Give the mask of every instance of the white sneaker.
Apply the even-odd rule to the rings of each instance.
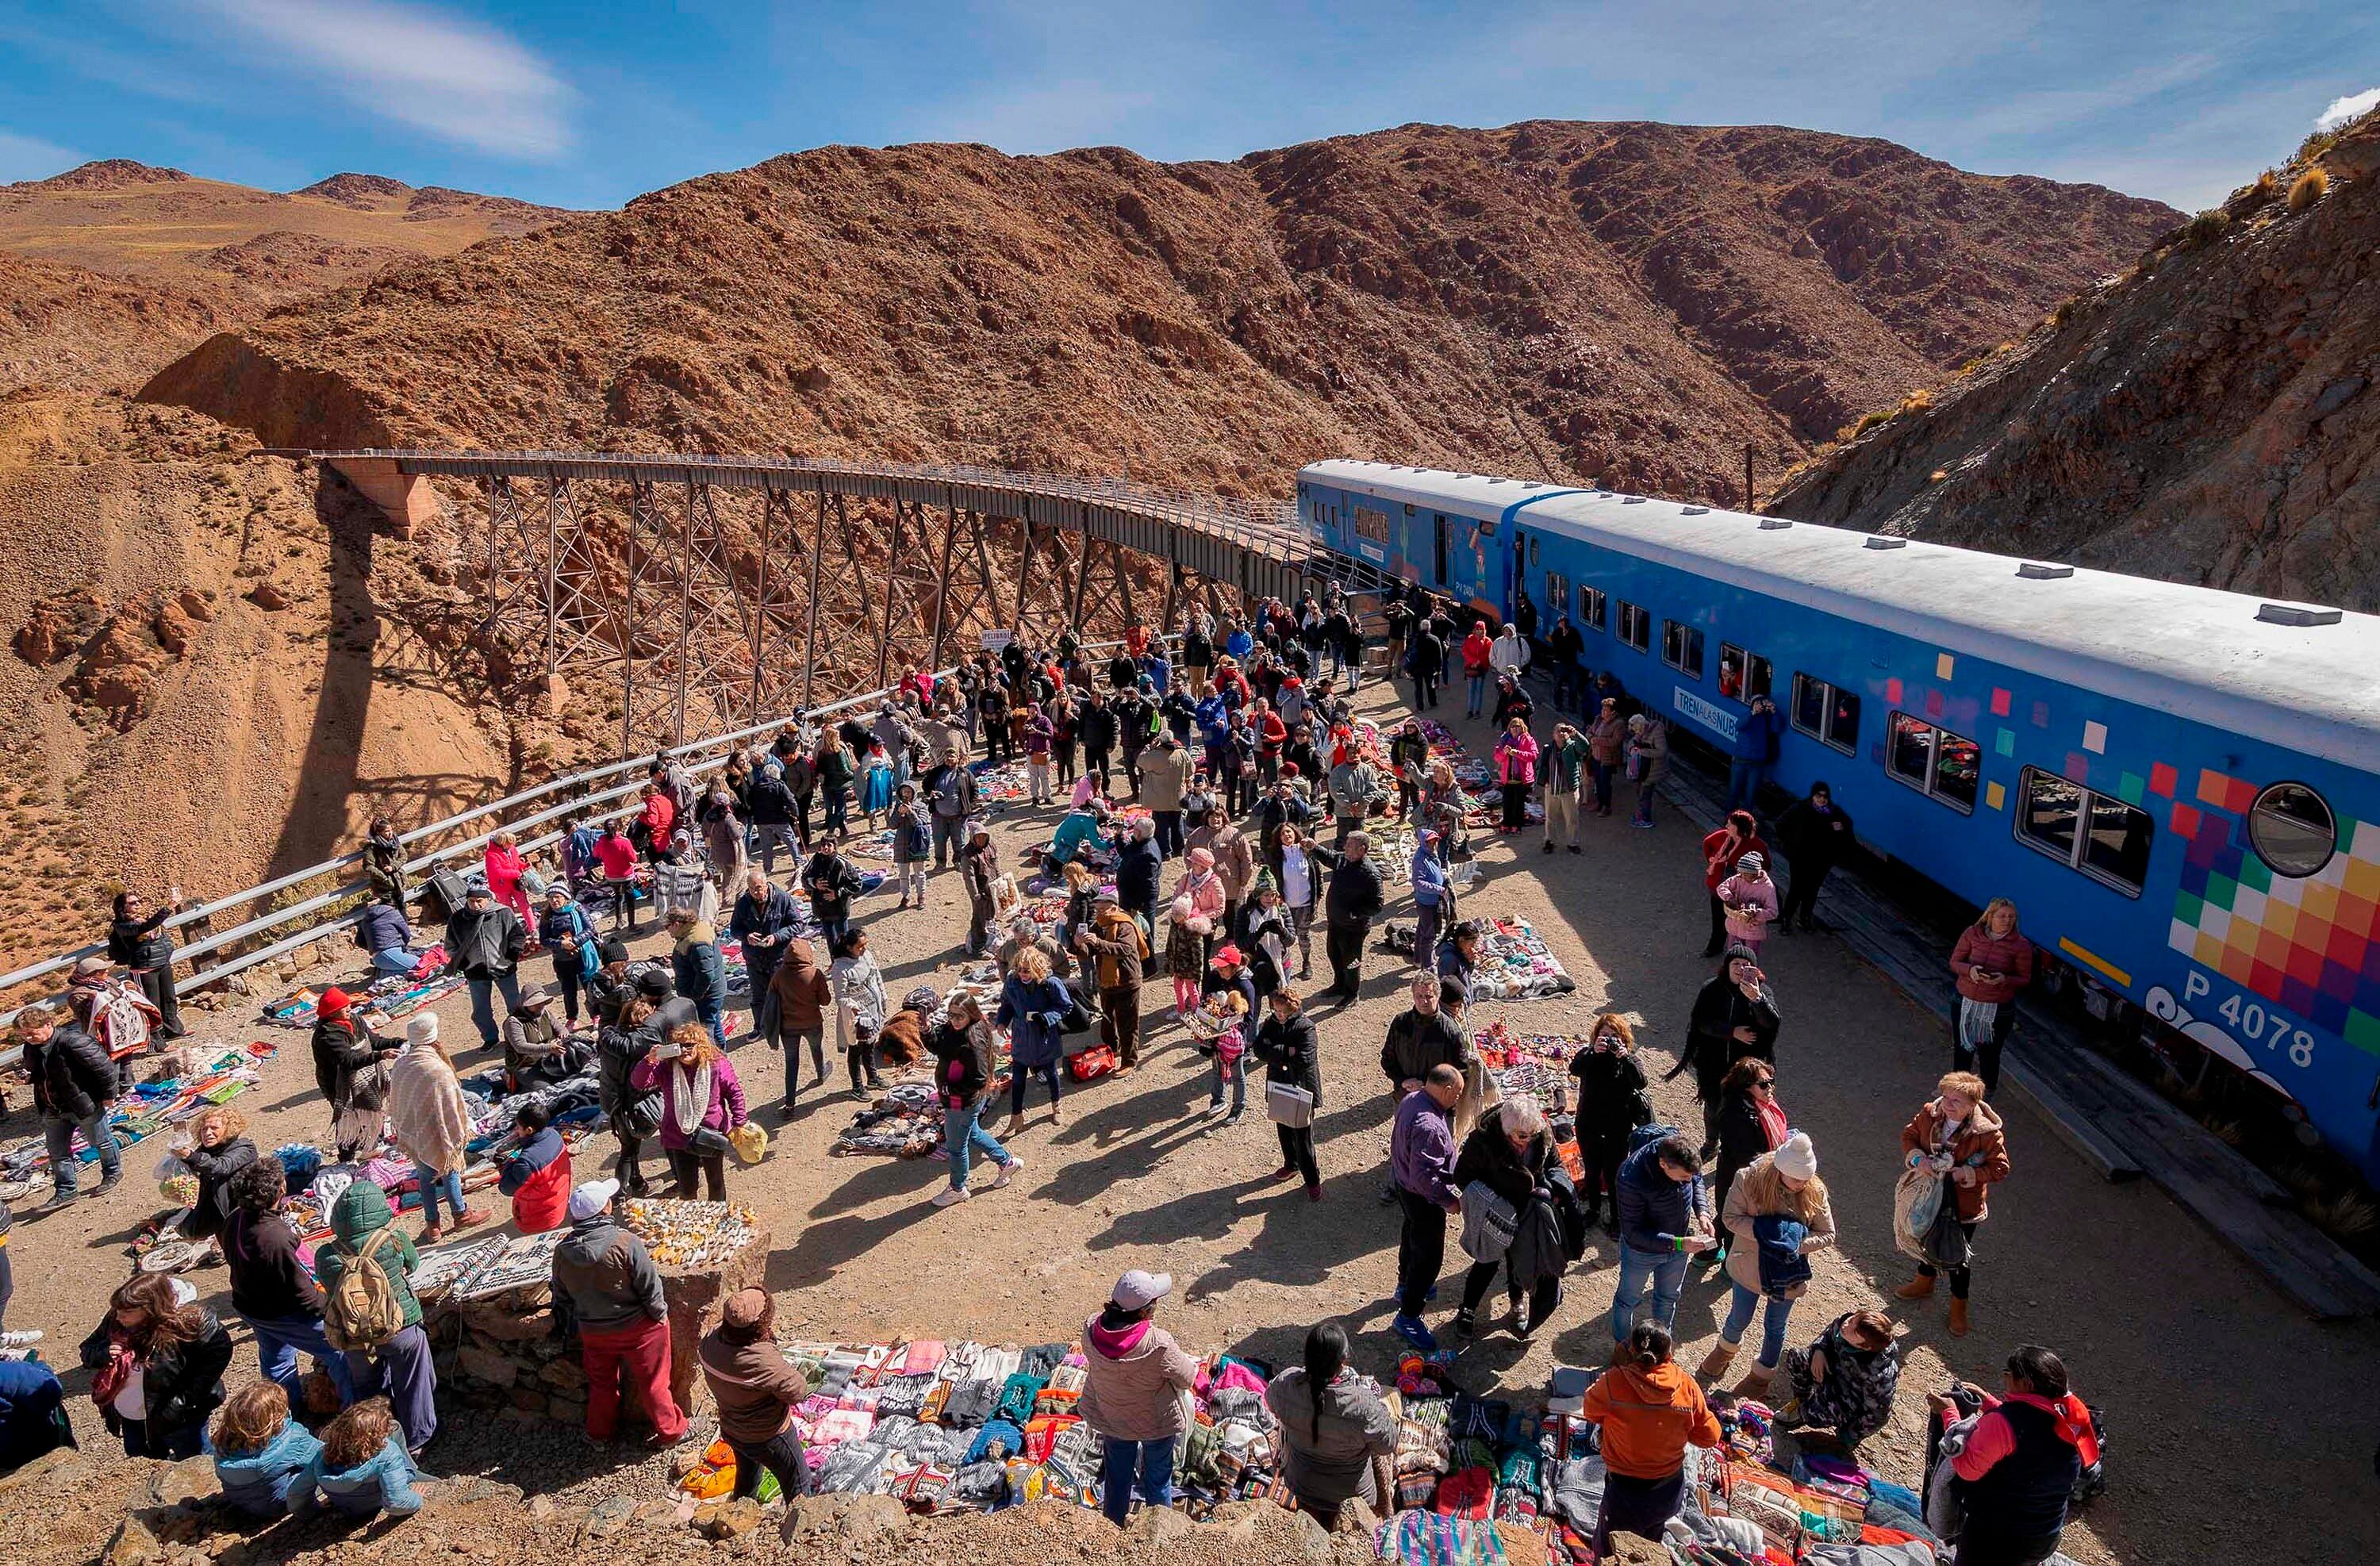
[[[1009,1184],[1016,1174],[1024,1166],[1021,1158],[1012,1157],[1010,1162],[1002,1168],[990,1187],[995,1190],[1002,1188]]]
[[[931,1199],[931,1205],[937,1208],[946,1208],[970,1199],[971,1194],[965,1186],[946,1186]]]
[[[21,1349],[42,1341],[44,1336],[43,1331],[37,1329],[24,1329],[0,1332],[0,1349]]]

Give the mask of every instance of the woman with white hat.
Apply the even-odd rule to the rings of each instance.
[[[454,1228],[468,1228],[487,1220],[489,1209],[466,1207],[461,1177],[472,1128],[452,1060],[440,1040],[438,1016],[427,1011],[416,1014],[407,1024],[407,1047],[389,1071],[389,1118],[394,1140],[415,1164],[424,1216],[421,1243],[436,1243],[445,1232],[439,1217],[442,1198],[452,1212]]]
[[[1766,1301],[1763,1340],[1755,1363],[1733,1390],[1738,1396],[1764,1399],[1781,1357],[1793,1303],[1807,1291],[1811,1275],[1808,1256],[1836,1244],[1836,1228],[1826,1186],[1818,1177],[1816,1153],[1806,1133],[1795,1131],[1773,1152],[1754,1159],[1730,1187],[1720,1221],[1730,1236],[1727,1269],[1734,1295],[1719,1338],[1698,1369],[1698,1378],[1714,1383],[1730,1366],[1756,1307]]]

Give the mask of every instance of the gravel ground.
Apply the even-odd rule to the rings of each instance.
[[[1278,1149],[1259,1115],[1228,1130],[1202,1120],[1208,1069],[1177,1028],[1160,1025],[1138,1073],[1069,1090],[1060,1125],[1038,1102],[1016,1147],[1028,1167],[1010,1189],[940,1212],[926,1204],[943,1179],[941,1164],[826,1155],[856,1101],[810,1092],[764,1164],[731,1174],[732,1194],[758,1208],[780,1243],[768,1274],[787,1331],[857,1339],[922,1335],[1032,1341],[1072,1335],[1124,1268],[1165,1269],[1179,1280],[1164,1319],[1187,1345],[1289,1357],[1312,1321],[1337,1314],[1374,1369],[1389,1363],[1396,1216],[1378,1206],[1390,1111],[1376,1065],[1382,1029],[1402,1004],[1403,969],[1375,950],[1360,1003],[1318,1013],[1326,1059],[1318,1141],[1327,1199],[1267,1184]],[[1864,1450],[1880,1473],[1913,1483],[1922,1457],[1923,1395],[1956,1375],[1996,1387],[1999,1362],[2020,1341],[2055,1345],[2110,1425],[2110,1494],[2068,1534],[2068,1553],[2085,1564],[2180,1562],[2270,1548],[2278,1559],[2342,1559],[2380,1547],[2366,1403],[2380,1345],[2374,1323],[2312,1324],[2153,1186],[2099,1182],[2021,1100],[2005,1104],[2014,1169],[1980,1238],[1973,1336],[1951,1340],[1940,1299],[1910,1313],[1900,1406],[1889,1429]],[[1780,1099],[1816,1142],[1843,1237],[1795,1312],[1793,1341],[1804,1341],[1839,1311],[1882,1303],[1907,1274],[1888,1231],[1900,1126],[1947,1062],[1943,1034],[1882,977],[1826,936],[1775,939],[1767,958],[1786,1019],[1779,1048]],[[1466,910],[1530,917],[1579,981],[1575,996],[1475,1010],[1529,1031],[1577,1031],[1604,1007],[1633,1015],[1656,1077],[1672,1062],[1694,991],[1709,972],[1694,828],[1665,807],[1657,832],[1588,820],[1584,856],[1540,856],[1535,837],[1484,847],[1487,872]],[[119,1190],[16,1230],[13,1326],[44,1328],[67,1360],[125,1269],[123,1246],[154,1207],[154,1146],[134,1151]],[[488,1475],[580,1508],[613,1490],[660,1492],[659,1461],[598,1466],[568,1432],[479,1419],[454,1422],[428,1453],[435,1472]],[[1555,1365],[1600,1363],[1616,1254],[1601,1238],[1572,1275],[1558,1317],[1528,1344],[1490,1330],[1463,1353],[1463,1368],[1479,1387],[1534,1392]],[[952,967],[965,915],[954,875],[936,877],[927,912],[897,915],[880,893],[863,904],[893,992]],[[303,1034],[272,1034],[285,1045],[261,1088],[239,1100],[263,1147],[323,1130]],[[1725,1311],[1726,1290],[1697,1268],[1680,1313],[1681,1358],[1699,1358]],[[783,1060],[739,1038],[733,1057],[757,1103],[775,1098]],[[1049,818],[1019,810],[999,818],[1003,853],[1046,834]],[[1654,1088],[1663,1119],[1696,1123],[1683,1078]],[[470,1038],[466,1001],[442,1005],[449,1038]],[[607,1135],[581,1149],[581,1174],[609,1164]],[[227,1309],[223,1272],[193,1275],[212,1304]],[[1359,704],[1382,718],[1402,709],[1376,684]],[[2319,1494],[2365,1500],[2317,1510],[2275,1502]],[[87,1441],[105,1442],[87,1401],[78,1402]],[[1460,1284],[1451,1245],[1445,1306]]]

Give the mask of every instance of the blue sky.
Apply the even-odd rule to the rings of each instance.
[[[1366,5],[1050,3],[771,6],[745,0],[480,5],[405,0],[0,0],[0,181],[42,176],[87,158],[122,156],[280,189],[347,168],[573,206],[607,206],[673,181],[827,142],[983,141],[1017,153],[1114,143],[1162,159],[1211,158],[1415,120],[1488,126],[1536,117],[1784,124],[1889,138],[1972,170],[2093,180],[2187,207],[2204,206],[2292,149],[2330,104],[2380,89],[2380,6],[2317,0],[2146,5],[1880,0],[1670,0],[1665,4],[1454,4],[1383,0]]]

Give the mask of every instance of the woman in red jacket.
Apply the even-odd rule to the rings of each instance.
[[[1466,681],[1466,717],[1475,719],[1482,716],[1488,678],[1490,672],[1492,643],[1482,624],[1475,622],[1460,646]]]
[[[1976,1073],[1982,1079],[1986,1098],[1997,1090],[2002,1050],[2015,1019],[2015,999],[2031,981],[2034,963],[2033,944],[2019,931],[2017,908],[2011,900],[2004,897],[1989,901],[1976,923],[1960,934],[1949,963],[1961,998],[1954,1019],[1953,1071]]]

